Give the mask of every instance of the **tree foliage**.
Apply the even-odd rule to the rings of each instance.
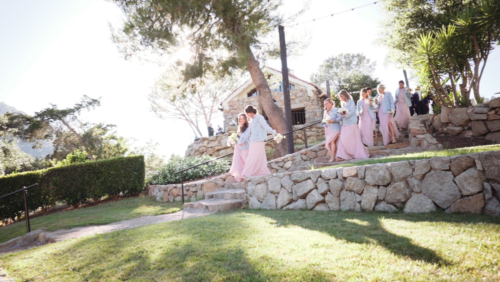
[[[376,62],[372,62],[362,54],[353,54],[347,53],[331,57],[325,60],[320,66],[317,71],[311,75],[311,81],[314,83],[319,85],[328,80],[330,81],[332,88],[336,93],[343,89],[353,92],[358,91],[365,87],[371,87],[375,89],[380,82],[377,78],[371,77],[376,67]]]
[[[494,0],[464,1],[460,0],[441,0],[433,1],[427,0],[405,1],[387,0],[383,6],[387,12],[385,27],[381,41],[391,49],[391,59],[405,65],[413,65],[416,69],[421,84],[427,89],[433,89],[438,96],[437,103],[448,107],[452,107],[462,104],[468,104],[470,94],[472,90],[477,101],[481,101],[480,90],[480,84],[483,72],[494,43],[500,41],[500,1]],[[445,86],[448,82],[450,87]]]

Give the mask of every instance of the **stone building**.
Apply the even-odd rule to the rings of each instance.
[[[322,119],[323,109],[323,102],[326,97],[318,86],[297,77],[291,73],[289,75],[291,106],[292,112],[293,126],[302,125],[317,121]],[[223,111],[225,132],[229,130],[229,127],[237,124],[237,117],[239,113],[242,113],[247,105],[251,105],[258,109],[259,113],[264,115],[268,119],[259,104],[259,94],[254,85],[251,78],[250,78],[236,89],[223,100],[221,104]],[[282,76],[281,72],[275,69],[266,66],[262,69],[270,84],[273,98],[276,104],[284,110],[284,100],[283,89],[281,80]]]

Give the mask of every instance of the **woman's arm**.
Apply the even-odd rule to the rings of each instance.
[[[276,131],[270,127],[262,116],[259,116],[261,117],[257,119],[257,120],[260,126],[261,124],[262,128],[266,130],[266,132],[271,133],[274,135],[276,134]]]
[[[356,107],[355,109],[354,101],[353,100],[349,100],[349,101],[346,106],[346,109],[349,111],[345,114],[345,118],[348,118],[356,114]]]
[[[248,142],[250,138],[250,134],[251,130],[249,126],[245,131],[246,132],[241,133],[241,135],[238,141],[239,146],[240,145],[242,145],[247,142]]]

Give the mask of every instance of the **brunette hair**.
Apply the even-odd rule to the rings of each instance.
[[[245,113],[240,113],[238,116],[238,132],[242,132],[241,133],[245,132],[249,125],[248,123],[248,119]],[[243,125],[239,125],[239,117],[242,117],[240,116],[244,116],[245,120],[245,123]]]
[[[372,90],[373,91],[371,87],[366,87],[366,89],[365,87],[366,91]]]
[[[405,84],[403,80],[400,80],[399,83],[404,85]]]
[[[256,114],[257,112],[257,111],[253,106],[249,105],[245,108],[245,112],[248,113],[252,113]]]
[[[367,88],[363,88],[360,92],[360,98],[358,99],[363,100],[365,99],[363,95],[363,93],[367,93],[369,92],[365,89]]]

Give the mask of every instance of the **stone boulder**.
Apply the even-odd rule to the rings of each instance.
[[[282,178],[281,179],[281,184],[288,192],[292,192],[292,188],[293,184],[294,184],[289,175],[287,175]]]
[[[372,165],[367,167],[365,171],[365,181],[370,185],[387,185],[391,182],[392,178],[390,171],[387,169],[386,165],[382,164],[378,164],[376,165]]]
[[[319,204],[312,210],[317,211],[329,211],[329,209],[328,205],[324,203],[321,203]]]
[[[434,117],[432,121],[432,126],[436,131],[442,128],[442,124],[441,119],[439,115],[438,115],[434,116]]]
[[[449,170],[450,168],[450,158],[448,157],[433,157],[435,158],[431,158],[430,161],[431,167],[435,170]]]
[[[251,197],[249,203],[249,208],[252,209],[259,209],[261,204],[256,197]]]
[[[413,177],[411,177],[407,179],[407,181],[411,190],[416,193],[421,193],[422,191],[422,185],[421,181]]]
[[[304,199],[300,199],[295,202],[291,203],[291,204],[284,207],[283,210],[299,210],[306,209],[306,200]]]
[[[213,181],[208,181],[203,184],[203,190],[204,194],[206,194],[215,191],[219,189],[219,187],[217,183]]]
[[[470,114],[469,116],[472,121],[482,120],[486,120],[488,119],[488,115],[485,113],[480,114],[476,113],[472,113],[474,114]]]
[[[340,210],[340,197],[336,197],[331,194],[332,193],[327,193],[326,198],[325,196],[325,201],[331,211],[336,211]]]
[[[315,189],[307,195],[306,200],[306,205],[307,209],[313,209],[318,203],[323,202],[324,202],[324,197],[319,193],[317,189]]]
[[[485,203],[484,202],[484,197],[482,193],[473,196],[461,198],[458,201],[451,205],[450,210],[453,213],[464,213],[481,214],[483,208]]]
[[[357,201],[356,194],[357,193],[344,190],[343,189],[340,195],[340,207],[342,211],[361,211],[361,207],[359,203]]]
[[[264,201],[265,196],[266,198],[267,192],[267,185],[266,183],[262,183],[255,186],[255,195],[260,202]]]
[[[500,151],[496,151],[492,152],[483,152],[479,154],[479,157],[483,167],[485,171],[485,175],[488,179],[496,181],[498,183],[500,183]]]
[[[459,126],[450,126],[446,128],[445,131],[451,135],[455,136],[460,134],[464,129],[463,127]]]
[[[380,202],[375,206],[374,210],[378,212],[387,212],[391,213],[393,212],[397,212],[398,209],[395,207],[391,205],[384,202]]]
[[[473,136],[481,136],[488,133],[489,131],[489,130],[483,121],[472,121],[468,126],[472,128]]]
[[[449,171],[432,171],[427,174],[424,179],[422,183],[422,192],[439,206],[444,209],[446,209],[459,199],[461,198],[461,194],[459,189],[453,181],[453,174]]]
[[[431,169],[430,161],[428,160],[416,160],[414,166],[415,170],[414,168],[413,176],[417,179],[420,180],[424,179],[423,178]]]
[[[488,215],[496,216],[500,216],[500,203],[496,198],[492,198],[486,205],[484,209],[484,213]]]
[[[357,177],[358,172],[356,167],[344,167],[343,170],[343,178],[353,177]]]
[[[270,193],[268,193],[265,198],[260,207],[262,209],[271,210],[275,210],[277,207],[276,200],[276,196]]]
[[[484,176],[482,171],[478,171],[475,167],[473,167],[460,174],[459,176],[455,177],[455,182],[460,189],[462,194],[466,196],[475,194],[483,190],[483,186]]]
[[[362,193],[361,198],[362,196],[361,206],[362,210],[371,212],[373,210],[378,198],[378,188],[379,187],[375,186],[368,185],[364,187],[363,195]]]
[[[451,161],[450,168],[454,176],[456,176],[468,169],[475,166],[475,160],[467,156],[458,156],[460,157],[453,158]]]
[[[330,188],[329,184],[324,180],[321,178],[319,178],[317,182],[317,185],[318,191],[321,195],[325,195],[329,190]]]
[[[467,125],[470,120],[469,116],[467,112],[467,108],[455,108],[453,109],[452,109],[450,114],[449,115],[449,120],[453,125],[458,126],[463,126]]]
[[[267,182],[267,187],[268,185],[269,192],[276,194],[279,194],[281,189],[281,179],[277,177],[271,177]]]
[[[500,131],[496,132],[492,132],[486,135],[485,138],[486,140],[493,141],[497,143],[500,143]]]
[[[342,191],[344,183],[343,182],[343,181],[336,179],[334,179],[329,181],[330,191],[331,192],[333,196],[338,197],[340,196],[340,192]]]
[[[316,186],[315,183],[311,180],[309,178],[309,180],[296,184],[292,186],[292,191],[294,196],[294,200],[297,198],[305,198],[309,192],[310,192],[317,187]]]
[[[286,190],[287,189],[282,188],[278,196],[277,201],[277,208],[280,209],[281,209],[291,203],[293,199],[292,195],[293,194]]]
[[[326,180],[333,179],[337,178],[337,173],[336,169],[329,169],[321,172],[321,177]]]
[[[359,180],[360,179],[364,179],[365,175],[365,166],[360,166],[356,167],[358,175]]]
[[[384,201],[390,204],[397,205],[395,206],[400,206],[406,202],[411,196],[411,191],[408,186],[405,180],[401,182],[397,182],[387,187],[386,195]]]
[[[379,186],[378,193],[378,200],[384,200],[386,195],[387,189],[387,187],[381,186]]]
[[[499,108],[500,106],[500,98],[497,98],[490,100],[488,104],[489,107],[492,108]]]
[[[486,124],[489,130],[493,132],[500,131],[500,120],[489,120],[491,121],[487,121]]]
[[[425,213],[434,212],[436,211],[436,207],[433,201],[423,194],[413,194],[406,204],[404,210],[405,213]]]
[[[345,189],[348,191],[353,191],[357,193],[357,194],[361,194],[365,185],[365,183],[364,181],[354,177],[349,177],[345,182]]]
[[[452,110],[451,108],[443,107],[442,106],[440,115],[441,121],[441,123],[450,123],[449,116]]]
[[[402,161],[404,162],[388,163],[387,166],[392,174],[393,179],[397,182],[405,180],[407,178],[412,175],[413,171],[413,170],[408,161]]]

